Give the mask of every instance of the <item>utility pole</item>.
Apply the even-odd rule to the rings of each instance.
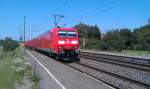
[[[19,24],[19,41],[22,42],[22,38],[23,34],[22,35],[23,31],[21,29],[21,24]]]
[[[64,17],[63,15],[53,15],[54,19],[54,23],[55,27],[58,27],[58,24],[61,18],[65,18]]]
[[[26,28],[26,17],[28,16],[24,16],[24,43],[26,41],[25,37],[26,33],[26,30],[25,32]]]

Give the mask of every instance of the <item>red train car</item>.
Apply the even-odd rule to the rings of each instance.
[[[79,50],[78,45],[78,34],[75,28],[54,28],[50,30],[44,34],[43,34],[36,38],[32,40],[25,42],[25,46],[31,48],[32,48],[45,52],[49,53],[49,55],[56,58],[56,59],[60,59],[62,60],[67,59],[65,60],[70,60],[74,59],[79,60],[78,57]]]

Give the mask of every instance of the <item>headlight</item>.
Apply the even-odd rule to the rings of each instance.
[[[65,44],[65,41],[58,41],[58,44]]]
[[[74,44],[78,44],[78,41],[73,41],[70,43]]]

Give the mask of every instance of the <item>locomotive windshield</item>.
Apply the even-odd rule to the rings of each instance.
[[[66,37],[67,35],[67,31],[58,31],[59,38],[60,37]]]
[[[64,31],[60,30],[62,31],[58,31],[58,36],[61,37],[76,37],[76,32],[74,31],[66,31],[62,30]]]

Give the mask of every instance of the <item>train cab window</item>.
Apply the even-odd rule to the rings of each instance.
[[[76,37],[76,32],[74,31],[58,31],[58,36],[61,37]]]
[[[67,31],[58,31],[58,36],[61,37],[66,37],[67,35]]]
[[[72,31],[71,33],[71,31],[67,33],[67,36],[70,37],[76,37],[76,32]]]

